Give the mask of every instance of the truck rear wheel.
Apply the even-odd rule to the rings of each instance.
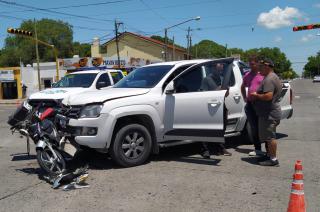
[[[150,133],[147,128],[142,125],[138,124],[130,124],[121,128],[116,134],[110,148],[110,153],[112,158],[115,162],[121,166],[126,167],[130,167],[140,165],[144,163],[148,158],[151,152],[152,146],[152,139]]]

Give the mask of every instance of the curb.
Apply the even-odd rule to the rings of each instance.
[[[13,101],[15,100],[11,101],[0,101],[0,105],[19,105],[25,100],[21,99],[23,100],[19,100]]]

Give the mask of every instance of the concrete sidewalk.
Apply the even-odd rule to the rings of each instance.
[[[0,105],[19,105],[26,99],[0,99]]]

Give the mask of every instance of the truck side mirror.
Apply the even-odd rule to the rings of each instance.
[[[174,81],[172,81],[169,83],[168,84],[165,89],[165,93],[168,94],[173,94],[175,90],[174,83]]]

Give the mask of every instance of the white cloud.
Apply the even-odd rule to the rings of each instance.
[[[286,7],[285,9],[281,9],[281,8],[277,6],[269,11],[270,12],[264,12],[260,14],[257,20],[258,24],[265,27],[269,29],[275,29],[283,27],[287,27],[292,25],[294,24],[294,20],[303,18],[303,16],[301,12],[296,8],[292,7]]]
[[[315,39],[315,35],[311,34],[306,34],[308,35],[304,35],[301,39],[301,42],[308,42],[314,39]]]
[[[278,43],[282,41],[283,40],[282,37],[278,36],[277,36],[273,39],[275,40],[273,41]]]

